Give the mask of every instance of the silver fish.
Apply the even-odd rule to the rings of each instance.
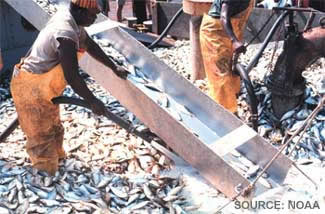
[[[168,196],[168,195],[162,199],[166,202],[173,201],[179,198],[179,196],[173,195]]]
[[[53,178],[48,176],[47,175],[44,179],[44,186],[47,187],[51,186],[53,182]]]
[[[72,208],[69,206],[62,206],[64,207],[59,207],[54,209],[49,213],[51,214],[70,214],[72,212]]]
[[[177,120],[180,121],[182,121],[182,118],[180,114],[176,111],[174,109],[168,108],[168,111],[172,116],[173,117]]]
[[[36,194],[32,195],[32,196],[28,198],[28,200],[30,203],[34,203],[40,199],[41,198],[37,195]]]
[[[15,179],[15,177],[6,177],[8,178],[4,178],[0,179],[0,185],[3,185],[9,183]]]
[[[180,186],[178,186],[174,188],[168,192],[167,196],[176,195],[182,190],[184,186],[182,185]]]
[[[143,187],[143,191],[147,198],[151,200],[155,197],[154,196],[152,192],[147,184],[144,184]]]
[[[176,102],[175,101],[175,105],[178,111],[185,114],[190,116],[192,117],[194,116],[192,112],[185,106]]]
[[[45,199],[41,199],[40,202],[46,206],[49,207],[58,206],[62,205],[61,204],[59,201],[46,199]]]
[[[169,100],[167,95],[163,93],[159,96],[158,95],[157,103],[161,106],[165,108],[168,108],[169,104]]]
[[[284,114],[281,118],[280,121],[283,121],[290,118],[295,114],[296,110],[295,109],[290,111],[289,111]]]
[[[48,208],[44,207],[41,207],[35,204],[31,204],[33,205],[30,205],[27,211],[27,213],[34,213],[43,214],[48,213]]]
[[[301,109],[295,116],[296,119],[299,120],[304,120],[308,117],[311,112],[305,107],[306,108]]]
[[[138,199],[139,199],[140,195],[141,194],[137,193],[132,195],[131,195],[128,200],[127,203],[127,205],[130,205],[131,204]]]
[[[11,214],[11,212],[6,208],[0,206],[0,213],[3,214]]]
[[[142,84],[146,84],[150,83],[146,80],[137,76],[129,75],[128,75],[127,79],[130,80],[132,81],[130,82],[134,82]]]
[[[98,183],[97,188],[102,188],[107,186],[108,184],[112,179],[109,177],[105,177]]]
[[[26,213],[30,205],[29,201],[27,199],[21,202],[19,201],[20,206],[16,209],[16,213]]]
[[[24,194],[20,189],[18,192],[18,198],[19,204],[25,203],[24,202],[26,198]]]
[[[272,189],[272,186],[270,182],[266,179],[262,177],[261,178],[260,176],[259,181],[261,184],[269,189]]]
[[[17,188],[12,188],[14,189],[10,190],[10,192],[8,196],[8,202],[10,202],[11,203],[16,196],[18,192]]]
[[[158,86],[152,83],[148,82],[149,83],[144,84],[145,87],[151,90],[162,93],[164,92],[162,90],[158,88]]]
[[[325,142],[325,126],[321,129],[320,134],[320,136],[323,142]]]
[[[135,204],[129,207],[128,208],[132,211],[143,208],[143,207],[147,206],[150,202],[151,201],[143,201],[137,204]]]
[[[111,184],[110,188],[113,193],[114,194],[120,198],[126,198],[124,199],[128,198],[128,194],[122,190],[118,189],[120,188],[115,187],[112,185]]]
[[[108,208],[106,203],[100,198],[92,198],[91,201],[93,201],[102,209],[107,209]]]
[[[49,194],[48,192],[44,191],[41,189],[35,187],[31,185],[28,185],[28,189],[35,193],[36,194],[41,198],[46,199],[48,198]]]
[[[256,176],[260,168],[258,165],[254,165],[250,167],[246,173],[246,178],[251,178]]]
[[[73,203],[71,204],[73,208],[79,212],[91,212],[91,210],[92,210],[90,206],[89,205],[88,207],[86,203]]]

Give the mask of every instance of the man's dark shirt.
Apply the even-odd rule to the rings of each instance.
[[[208,14],[209,15],[215,18],[220,18],[222,5],[223,3],[227,3],[232,9],[230,11],[230,17],[234,16],[238,14],[248,8],[250,1],[251,0],[214,0]]]

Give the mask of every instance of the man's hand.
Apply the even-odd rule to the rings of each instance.
[[[128,74],[129,74],[129,72],[121,66],[117,66],[115,72],[115,74],[119,77],[123,79],[126,79]]]
[[[245,53],[246,51],[246,47],[243,45],[244,44],[238,41],[234,41],[232,44],[233,53],[236,55],[239,55],[241,53]]]
[[[105,115],[106,111],[107,111],[105,106],[103,102],[96,98],[93,99],[89,101],[92,112],[98,115]]]

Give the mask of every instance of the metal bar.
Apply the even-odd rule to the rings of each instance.
[[[253,125],[254,130],[257,131],[258,127],[258,111],[257,107],[258,105],[258,101],[254,91],[254,88],[251,81],[247,71],[241,64],[236,64],[236,68],[240,75],[243,81],[248,94],[249,102],[249,103],[251,107],[251,121]]]
[[[19,124],[18,119],[18,117],[16,117],[9,125],[0,135],[0,143],[5,141],[6,138],[17,128]]]
[[[293,11],[304,12],[320,12],[320,11],[313,9],[309,8],[305,8],[291,7],[273,7],[273,10],[278,11],[290,11],[295,12]]]
[[[252,69],[258,62],[258,61],[262,55],[265,49],[272,38],[272,37],[280,24],[281,24],[283,20],[289,13],[288,11],[285,11],[281,16],[280,15],[274,24],[272,28],[269,32],[257,54],[255,56],[250,62],[246,69],[248,73],[252,70]]]
[[[140,132],[133,127],[132,128],[132,124],[131,124],[120,117],[111,112],[109,109],[106,109],[105,115],[102,116],[104,116],[110,120],[116,123],[116,124],[130,133],[132,133],[139,137],[148,142],[151,142],[156,135],[150,132]],[[71,104],[80,106],[89,109],[91,109],[90,105],[84,100],[76,98],[70,97],[60,96],[52,99],[53,104]]]
[[[191,74],[191,79],[194,80],[201,80],[205,78],[206,76],[204,69],[203,60],[200,44],[200,27],[202,19],[202,16],[191,16],[189,23],[190,34],[191,52],[191,67],[192,71]]]

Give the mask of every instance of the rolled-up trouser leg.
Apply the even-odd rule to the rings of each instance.
[[[209,92],[210,97],[218,103],[230,111],[234,113],[237,109],[237,104],[236,93],[238,93],[240,88],[240,81],[239,77],[235,75],[231,72],[232,50],[232,44],[230,40],[224,31],[221,24],[220,20],[213,18],[208,15],[204,15],[201,26],[200,33],[200,41],[202,53],[205,72],[208,80]]]
[[[57,171],[59,158],[65,158],[65,153],[63,147],[64,129],[60,121],[59,105],[55,105],[51,102],[52,98],[61,95],[66,85],[66,83],[61,65],[59,64],[44,74],[34,74],[21,69],[21,64],[17,64],[15,67],[14,74],[11,83],[11,91],[18,115],[20,125],[27,137],[27,142],[26,147],[27,151],[30,156],[33,166],[38,169],[47,171],[48,173],[53,174]],[[78,59],[82,58],[83,53],[77,52]]]
[[[232,65],[232,43],[229,37],[223,29],[220,19],[217,19],[205,14],[202,21],[200,29],[200,40],[203,62],[205,71],[208,81],[209,93],[210,97],[227,109],[232,112],[237,112],[237,99],[236,95],[240,89],[240,78],[231,71]],[[249,7],[249,8],[232,18],[231,19],[233,30],[238,39],[241,40],[243,36],[243,31],[253,5],[252,0]]]
[[[66,156],[62,147],[63,141],[64,129],[60,121],[59,105],[54,105],[51,101],[52,98],[61,94],[66,85],[62,71],[61,66],[57,66],[50,71],[44,74],[33,74],[23,70],[20,70],[17,75],[14,75],[11,82],[11,91],[18,115],[19,123],[27,138],[26,148],[34,167],[40,170],[44,170],[53,175],[58,170],[58,159]]]

